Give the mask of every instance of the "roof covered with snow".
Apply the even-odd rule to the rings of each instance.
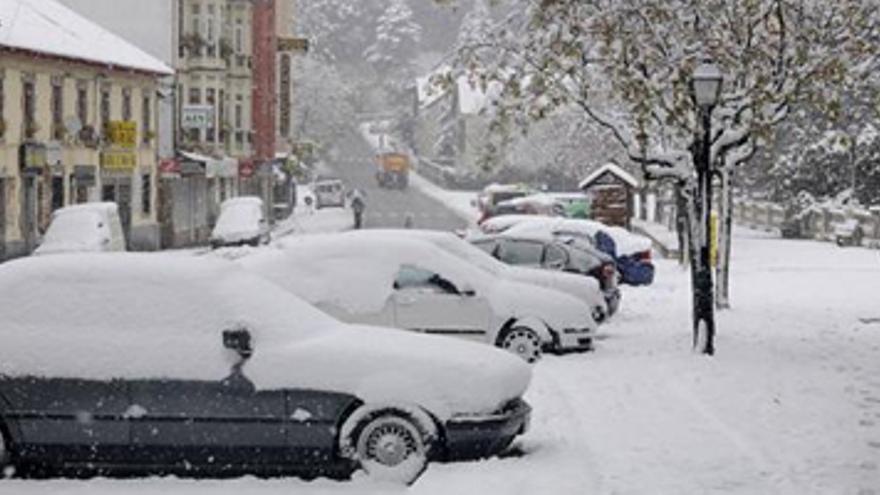
[[[579,188],[583,189],[595,181],[606,173],[610,173],[616,176],[628,184],[632,187],[638,187],[638,180],[632,175],[613,162],[609,162],[593,172],[579,184]]]
[[[59,57],[106,65],[111,68],[129,69],[164,75],[172,74],[173,70],[164,63],[127,41],[53,0],[0,0],[0,48],[29,51]]]

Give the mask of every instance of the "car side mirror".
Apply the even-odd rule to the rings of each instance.
[[[253,354],[252,339],[250,332],[244,329],[236,329],[223,331],[223,344],[224,348],[237,352],[242,359],[248,359]]]
[[[476,290],[469,284],[464,282],[459,288],[459,293],[464,297],[476,297]]]

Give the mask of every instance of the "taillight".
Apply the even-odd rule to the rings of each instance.
[[[638,260],[646,262],[650,262],[652,258],[652,251],[653,250],[649,249],[648,250],[638,253]]]
[[[602,275],[604,280],[608,282],[613,282],[616,277],[616,267],[612,263],[607,263],[602,265]]]

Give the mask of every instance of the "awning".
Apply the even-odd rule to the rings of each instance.
[[[179,151],[180,155],[187,160],[202,163],[205,168],[205,173],[207,178],[234,178],[238,177],[238,161],[229,157],[215,158],[191,152]]]

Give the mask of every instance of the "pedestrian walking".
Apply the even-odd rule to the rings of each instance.
[[[363,225],[363,214],[366,207],[365,200],[365,195],[358,189],[351,190],[349,203],[351,206],[354,216],[354,229],[361,229]]]

